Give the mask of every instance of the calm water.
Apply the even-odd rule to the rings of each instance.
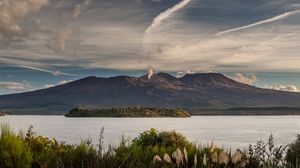
[[[82,139],[90,138],[96,143],[99,130],[103,127],[105,127],[104,139],[105,145],[118,143],[122,135],[128,138],[133,138],[143,131],[152,128],[158,128],[158,130],[175,130],[180,132],[187,136],[190,141],[205,145],[212,141],[219,146],[230,147],[234,148],[241,147],[247,147],[249,143],[254,143],[261,138],[266,139],[270,134],[274,135],[277,144],[286,144],[294,140],[297,134],[300,134],[300,116],[198,116],[190,118],[181,119],[175,118],[163,118],[159,119],[147,118],[66,118],[63,116],[5,116],[0,118],[0,123],[9,123],[15,131],[23,130],[26,131],[30,125],[34,125],[34,130],[39,134],[56,138],[71,143],[78,143]]]

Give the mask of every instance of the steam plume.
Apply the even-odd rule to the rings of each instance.
[[[153,75],[155,74],[155,70],[154,69],[151,65],[148,65],[147,69],[148,73],[148,79],[150,80]]]
[[[237,31],[251,28],[257,26],[264,24],[269,23],[276,21],[281,20],[285,18],[295,14],[300,13],[300,9],[297,10],[286,12],[282,14],[276,16],[269,19],[264,20],[248,25],[236,28],[223,31],[217,33],[216,35],[221,35],[226,34]]]

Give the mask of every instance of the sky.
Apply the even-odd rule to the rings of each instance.
[[[300,26],[300,0],[253,0],[249,1],[241,0],[0,0],[0,94],[5,94],[22,92],[45,88],[61,84],[89,76],[100,76],[104,77],[120,75],[142,76],[147,72],[146,68],[150,65],[158,72],[168,72],[178,77],[187,73],[208,72],[218,72],[241,82],[265,88],[298,92],[300,88]]]

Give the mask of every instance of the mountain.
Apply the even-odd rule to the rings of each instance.
[[[285,92],[259,88],[237,82],[219,73],[208,73],[188,74],[183,77],[178,78],[166,73],[158,73],[148,79],[147,75],[139,77],[120,76],[107,78],[102,78],[93,76],[50,88],[30,92],[0,96],[0,111],[10,111],[16,114],[62,114],[77,106],[98,107],[120,107],[135,106],[139,105],[145,107],[178,108],[182,108],[191,111],[196,112],[200,109],[222,109],[242,107],[300,107],[300,93]]]

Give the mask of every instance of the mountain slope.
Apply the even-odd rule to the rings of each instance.
[[[149,80],[147,76],[136,77],[122,76],[107,78],[89,77],[62,85],[46,89],[23,93],[0,96],[0,110],[6,110],[24,114],[61,114],[66,112],[76,106],[105,107],[134,106],[175,108],[182,108],[194,111],[198,109],[219,108],[250,107],[266,107],[279,106],[300,107],[300,94],[296,93],[284,92],[257,88],[253,86],[242,84],[230,79],[223,75],[218,73],[211,73],[193,74],[187,75],[181,78],[177,78],[165,73],[158,73]]]

